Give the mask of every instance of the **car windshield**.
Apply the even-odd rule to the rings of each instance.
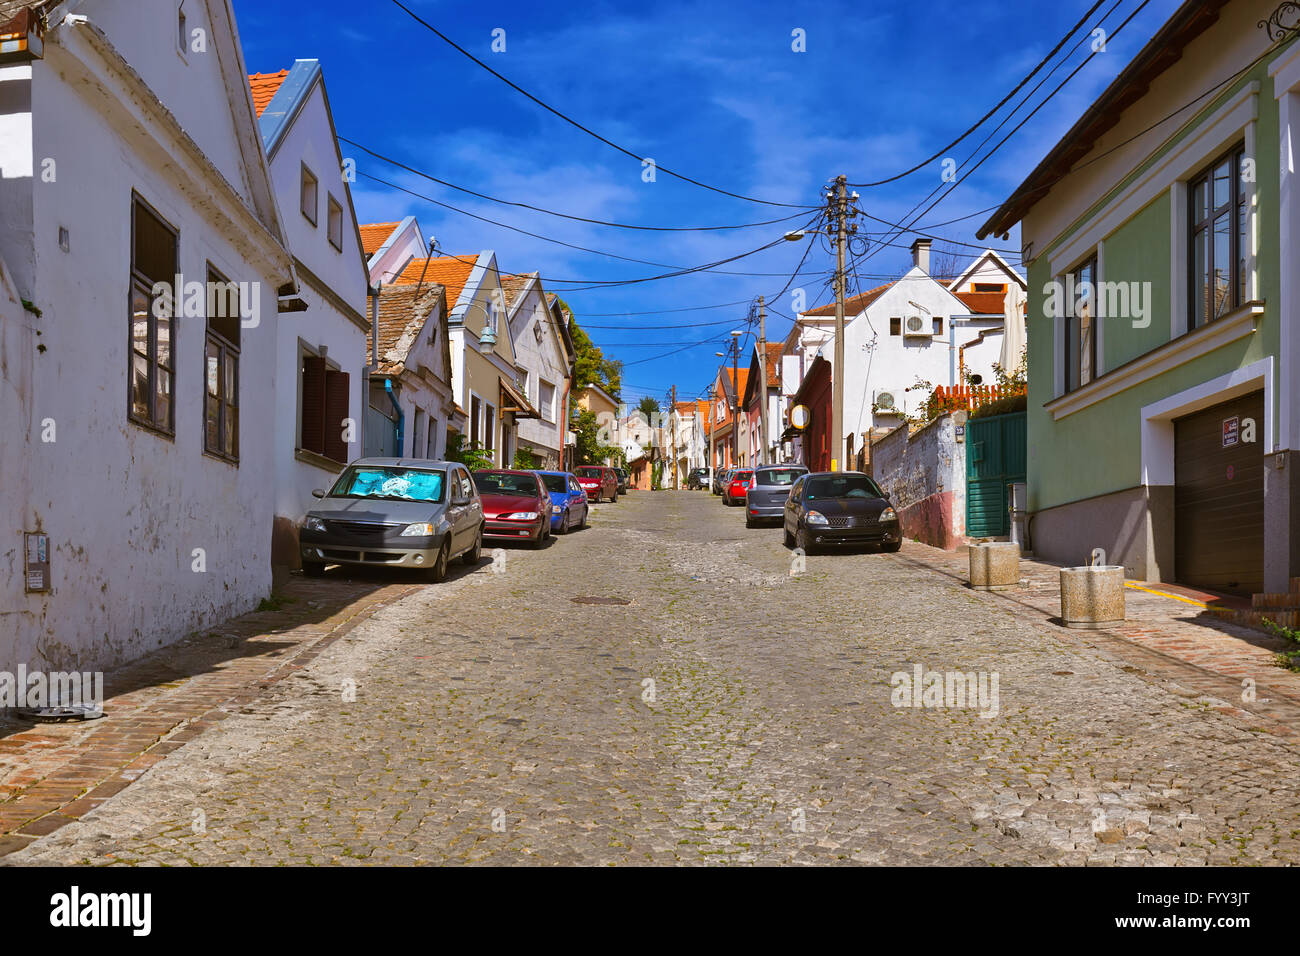
[[[871,478],[865,475],[843,475],[823,476],[810,479],[806,488],[805,497],[810,500],[820,500],[842,498],[884,498],[883,494]]]
[[[343,498],[420,501],[431,503],[439,503],[443,501],[446,478],[446,471],[394,467],[355,465],[349,467],[340,477],[331,490],[330,497]]]
[[[732,481],[741,481],[748,480],[752,477],[752,473],[743,471],[737,472],[732,476]]]
[[[603,476],[603,471],[598,468],[579,468],[577,474],[581,477],[592,479],[601,479]]]
[[[805,472],[800,469],[767,469],[756,472],[756,484],[762,485],[785,486],[790,486]]]
[[[563,494],[568,492],[568,482],[566,476],[560,475],[548,475],[542,475],[542,479],[548,492],[554,492]]]
[[[539,497],[537,480],[533,475],[516,474],[501,472],[475,472],[473,476],[476,486],[481,494],[493,494],[514,495],[526,497]]]

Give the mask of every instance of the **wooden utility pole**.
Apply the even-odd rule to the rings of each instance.
[[[834,279],[836,300],[834,356],[832,371],[832,415],[830,448],[832,455],[830,471],[846,471],[844,423],[844,393],[845,351],[844,347],[846,279],[845,272],[845,250],[847,242],[847,212],[846,175],[837,176],[834,192],[830,200],[830,213],[835,219],[836,271]]]
[[[761,444],[758,464],[768,464],[767,457],[769,448],[768,429],[768,383],[766,373],[765,305],[764,296],[759,296],[758,301],[759,336],[758,342],[760,385],[759,395],[760,409],[760,440]]]
[[[732,392],[734,396],[734,400],[732,416],[732,458],[731,463],[732,467],[739,467],[739,446],[738,442],[740,405],[741,399],[738,382],[738,358],[739,338],[733,334],[732,339],[733,363]]]
[[[671,401],[668,419],[670,434],[670,443],[671,465],[673,476],[673,490],[679,490],[678,461],[676,450],[676,420],[677,414],[676,387],[674,383],[671,389]]]

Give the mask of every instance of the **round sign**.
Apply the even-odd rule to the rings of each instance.
[[[1227,471],[1226,476],[1229,481],[1233,480],[1235,477],[1235,467],[1232,465],[1227,465]]]
[[[806,428],[810,420],[810,411],[808,407],[804,405],[797,405],[792,408],[790,412],[790,424],[797,429],[801,429]]]

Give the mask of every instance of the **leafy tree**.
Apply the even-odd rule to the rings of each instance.
[[[448,438],[446,456],[447,460],[464,464],[472,470],[480,470],[493,467],[493,461],[488,452],[477,442],[471,447],[467,447],[468,440],[466,435],[458,433]]]
[[[644,396],[639,403],[638,408],[648,421],[653,422],[656,414],[660,413],[660,407],[658,401],[650,396]]]
[[[575,434],[576,455],[578,464],[602,464],[606,459],[620,457],[621,451],[601,441],[601,430],[596,418],[595,412],[585,409],[578,409],[573,420],[572,429]]]
[[[558,303],[562,311],[571,316],[570,331],[576,354],[573,389],[576,391],[594,383],[617,400],[621,400],[621,386],[622,362],[605,357],[602,351],[578,325],[569,306],[561,298]]]
[[[517,448],[515,452],[512,464],[512,468],[520,470],[533,470],[540,467],[540,463],[534,454],[526,448]]]

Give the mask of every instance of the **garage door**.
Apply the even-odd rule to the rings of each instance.
[[[1240,595],[1263,591],[1264,487],[1263,433],[1264,401],[1262,390],[1175,421],[1175,554],[1177,583]]]

